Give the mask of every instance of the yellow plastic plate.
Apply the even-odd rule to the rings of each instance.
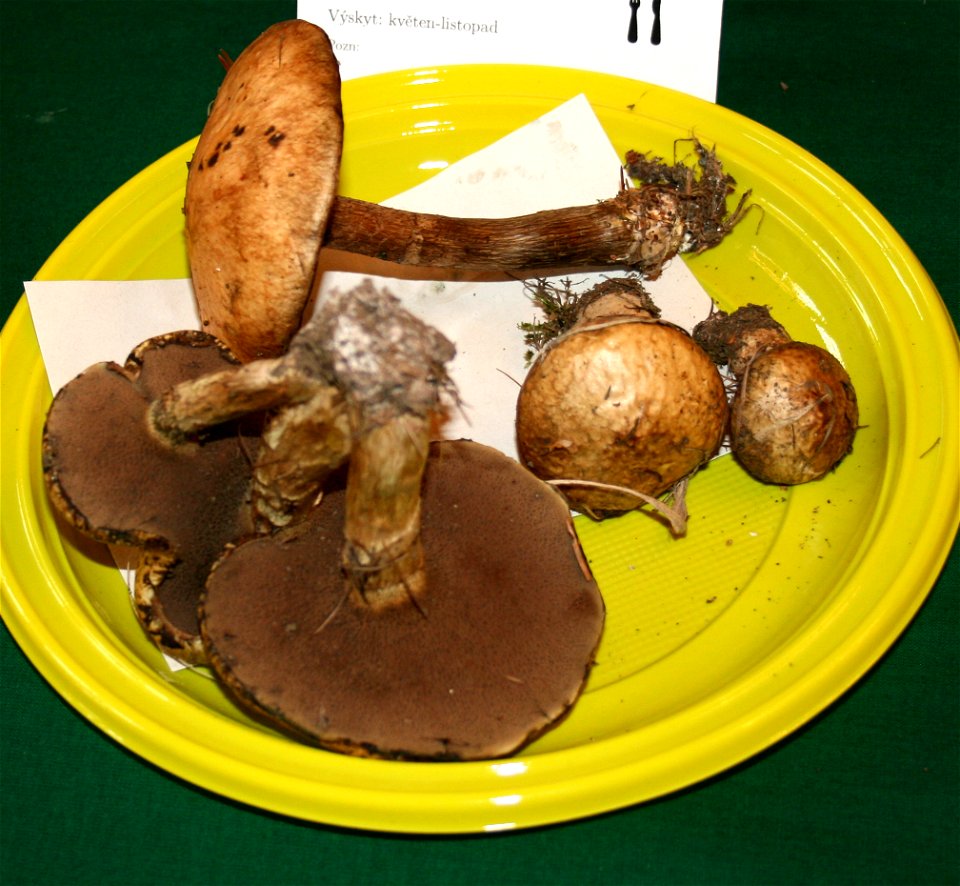
[[[568,720],[514,759],[485,763],[405,763],[351,758],[295,744],[239,715],[204,670],[170,673],[135,623],[124,586],[103,550],[67,533],[49,511],[40,470],[40,434],[51,395],[26,304],[22,300],[2,333],[3,615],[20,646],[58,692],[96,725],[130,750],[189,781],[243,802],[304,819],[359,828],[431,833],[493,831],[567,820],[641,802],[699,781],[752,755],[796,729],[854,683],[888,648],[922,603],[949,549],[957,524],[957,340],[939,295],[907,247],[867,201],[829,169],[785,139],[722,108],[648,84],[602,75],[520,66],[474,66],[386,75],[345,83],[346,144],[341,190],[374,201],[417,184],[441,161],[455,161],[584,91],[620,154],[635,148],[672,156],[675,140],[691,133],[716,146],[728,169],[761,207],[718,248],[691,260],[689,265],[723,308],[765,302],[796,337],[823,345],[844,361],[858,388],[863,424],[853,452],[832,476],[792,490],[761,485],[749,479],[729,457],[713,463],[691,484],[689,537],[676,541],[648,515],[636,514],[599,525],[581,521],[578,528],[608,605],[608,624],[588,689]],[[187,276],[181,209],[189,143],[163,157],[114,193],[70,234],[37,275],[44,279],[144,279]]]

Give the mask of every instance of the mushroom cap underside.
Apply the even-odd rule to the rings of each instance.
[[[427,591],[415,602],[373,610],[346,585],[341,569],[345,495],[329,491],[308,520],[269,536],[248,541],[227,552],[212,571],[201,608],[201,630],[214,668],[242,707],[301,738],[333,750],[392,758],[440,760],[486,759],[510,754],[555,724],[579,697],[603,630],[604,608],[599,589],[583,563],[567,507],[558,494],[499,451],[468,441],[433,443],[423,485],[422,536],[426,561]]]
[[[165,651],[194,658],[188,647],[198,635],[197,602],[208,569],[226,543],[252,531],[248,505],[251,473],[250,460],[257,447],[256,427],[246,432],[233,422],[203,436],[203,441],[172,445],[151,428],[148,416],[149,403],[177,383],[236,365],[226,350],[211,337],[199,332],[176,332],[141,343],[123,365],[102,362],[87,369],[58,392],[48,412],[43,437],[43,470],[51,500],[64,517],[84,534],[106,544],[133,545],[142,549],[137,585],[137,615]]]

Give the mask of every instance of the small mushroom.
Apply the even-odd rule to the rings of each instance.
[[[186,437],[176,445],[155,430],[148,419],[150,403],[165,390],[187,379],[235,365],[235,358],[210,336],[195,332],[177,332],[151,339],[136,347],[124,364],[102,363],[89,368],[58,391],[47,415],[42,442],[43,471],[50,498],[62,515],[83,533],[103,543],[131,545],[141,548],[133,594],[137,616],[160,649],[182,660],[196,664],[205,658],[198,631],[196,606],[199,591],[211,565],[226,543],[253,531],[250,506],[251,460],[256,455],[258,428],[229,423],[199,437]]]
[[[195,292],[205,328],[219,337],[243,360],[279,356],[300,327],[316,287],[317,257],[322,246],[409,265],[512,273],[566,267],[625,266],[654,278],[677,252],[698,252],[717,244],[744,215],[747,193],[731,213],[725,203],[735,184],[712,152],[695,139],[696,169],[630,152],[627,170],[642,184],[592,205],[544,211],[508,219],[463,218],[408,212],[336,195],[342,137],[339,72],[329,39],[318,26],[294,19],[276,24],[255,40],[229,66],[190,165],[185,200],[187,243]]]
[[[695,327],[693,335],[717,364],[727,364],[737,379],[730,414],[730,448],[740,464],[758,481],[780,485],[794,485],[822,479],[851,452],[859,420],[858,398],[851,378],[839,360],[819,345],[794,341],[785,328],[771,317],[768,307],[748,303],[729,314],[718,310]]]
[[[558,722],[578,698],[590,670],[604,623],[604,603],[579,550],[567,506],[560,495],[499,451],[466,440],[432,443],[423,479],[421,532],[426,578],[416,596],[380,606],[341,571],[341,545],[350,505],[345,491],[329,491],[308,518],[269,536],[249,540],[228,551],[215,566],[203,597],[201,623],[212,665],[240,706],[299,738],[336,751],[398,759],[451,760],[484,759],[509,755]]]

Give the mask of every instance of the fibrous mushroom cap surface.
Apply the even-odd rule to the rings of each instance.
[[[338,181],[343,129],[338,65],[327,35],[316,26],[298,19],[274,24],[245,49],[229,69],[220,88],[190,165],[185,199],[186,233],[193,282],[205,330],[222,339],[242,360],[279,356],[300,325],[314,278],[319,248]]]
[[[517,435],[521,461],[546,480],[599,481],[653,496],[662,494],[714,454],[722,439],[727,417],[727,403],[722,380],[713,363],[683,330],[656,321],[628,320],[585,326],[568,334],[543,351],[525,379],[517,404]],[[599,511],[630,510],[640,501],[621,492],[572,487],[563,490],[574,506]]]

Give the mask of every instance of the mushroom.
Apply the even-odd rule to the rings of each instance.
[[[549,319],[543,324],[527,324],[527,342],[539,349],[519,393],[516,408],[517,447],[522,463],[537,476],[562,488],[572,506],[599,519],[649,504],[668,520],[675,534],[683,535],[686,524],[685,492],[688,479],[717,452],[726,431],[728,408],[723,380],[710,358],[685,330],[660,319],[660,313],[638,278],[606,279],[582,295],[540,283],[535,292]],[[675,503],[670,507],[658,499],[669,490]]]
[[[318,247],[337,186],[343,135],[339,70],[329,39],[321,29],[301,20],[276,23],[257,39],[229,67],[202,132],[189,167],[184,208],[186,238],[192,278],[204,328],[225,342],[243,360],[280,354],[302,321],[304,308],[316,270]]]
[[[137,615],[163,651],[192,664],[205,660],[197,629],[196,604],[211,564],[226,544],[288,524],[320,499],[330,475],[350,459],[344,568],[362,588],[381,597],[411,595],[422,585],[423,558],[419,538],[419,488],[439,393],[449,385],[442,364],[453,356],[453,347],[443,336],[399,308],[396,298],[367,282],[347,292],[332,291],[283,357],[241,364],[214,338],[202,332],[178,332],[151,339],[137,347],[122,367],[111,363],[95,364],[61,389],[49,409],[43,436],[44,473],[51,500],[75,527],[97,541],[141,547],[135,590]]]
[[[51,501],[68,521],[86,535],[108,544],[134,545],[140,549],[134,589],[135,612],[151,637],[163,651],[184,661],[197,664],[205,659],[197,624],[197,596],[210,567],[225,544],[253,530],[249,504],[251,477],[250,460],[257,453],[257,425],[225,424],[201,437],[190,436],[175,445],[152,428],[148,418],[150,403],[166,389],[198,374],[214,372],[237,363],[227,350],[210,336],[197,332],[177,332],[151,339],[136,347],[124,364],[102,363],[89,368],[57,392],[46,418],[42,446],[43,472]]]
[[[713,153],[694,139],[698,170],[630,152],[627,170],[644,184],[592,205],[539,212],[509,219],[459,218],[403,211],[336,195],[343,129],[337,63],[326,34],[316,25],[294,19],[274,25],[257,38],[229,66],[190,164],[184,206],[191,273],[204,328],[219,337],[243,360],[281,355],[300,326],[316,288],[317,257],[322,246],[411,265],[515,273],[561,267],[625,266],[655,278],[669,258],[682,251],[700,251],[718,243],[743,216],[748,193],[729,214],[725,202],[735,185]]]
[[[718,310],[695,327],[693,335],[717,364],[727,364],[737,379],[730,414],[730,443],[733,454],[750,475],[763,482],[781,485],[795,485],[820,479],[835,468],[852,449],[859,419],[858,401],[852,380],[838,359],[818,345],[794,341],[783,326],[774,320],[766,306],[747,304],[729,314]]]
[[[184,638],[198,622],[205,658],[190,646],[190,661],[207,661],[241,707],[300,738],[338,751],[406,759],[479,759],[509,754],[561,720],[583,689],[602,633],[604,604],[578,544],[566,503],[558,493],[498,450],[468,441],[430,442],[431,429],[452,389],[443,367],[455,350],[441,334],[402,309],[394,296],[367,281],[349,291],[331,290],[283,357],[237,365],[216,341],[204,333],[176,333],[144,343],[123,367],[99,363],[59,391],[47,419],[43,463],[52,499],[82,530],[103,541],[135,542],[143,547],[139,584],[151,589],[155,618],[179,569],[190,567],[176,587]],[[260,441],[238,438],[238,420],[268,412]],[[174,647],[151,620],[147,626],[166,650]]]
[[[272,535],[250,540],[228,551],[215,566],[203,597],[201,623],[212,665],[240,706],[300,739],[335,751],[397,759],[462,760],[493,758],[511,754],[561,720],[582,692],[601,634],[605,615],[601,595],[582,559],[565,502],[560,495],[499,451],[466,440],[432,443],[422,485],[422,532],[426,580],[414,599],[383,598],[346,580],[341,569],[341,541],[351,505],[345,491],[328,492],[308,518]]]
[[[443,366],[455,355],[452,344],[368,280],[351,290],[328,292],[285,356],[180,385],[157,403],[153,419],[167,428],[192,427],[191,412],[211,422],[219,412],[233,418],[237,400],[265,403],[274,377],[312,376],[340,391],[351,439],[344,489],[324,483],[319,503],[276,532],[230,546],[210,573],[201,604],[201,631],[211,665],[240,706],[303,739],[334,750],[394,758],[479,759],[509,754],[558,721],[581,693],[603,628],[604,610],[600,592],[581,557],[565,500],[513,460],[488,447],[465,441],[430,444],[431,426],[451,388]],[[325,441],[330,418],[316,414]],[[254,377],[266,383],[259,395],[249,381]],[[297,406],[288,402],[276,411],[278,418]]]

